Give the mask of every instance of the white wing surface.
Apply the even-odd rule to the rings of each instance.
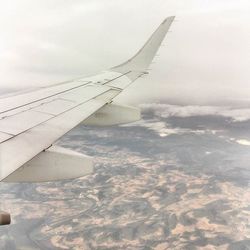
[[[117,124],[119,109],[118,105],[112,107],[111,101],[120,93],[132,82],[146,73],[147,69],[174,19],[174,17],[169,17],[159,27],[144,46],[133,58],[122,64],[109,70],[95,76],[83,78],[41,89],[31,92],[21,94],[0,99],[0,180],[18,181],[20,176],[20,181],[35,181],[52,180],[56,179],[55,175],[55,171],[59,171],[56,166],[63,161],[58,161],[64,151],[56,149],[50,150],[51,146],[61,137],[76,126],[86,120],[90,123],[100,125],[100,123],[112,124],[112,121]],[[32,165],[41,166],[41,159],[46,159],[46,165],[51,156],[51,171],[55,166],[53,174],[49,175],[50,170],[45,168],[49,176],[42,178],[36,177],[36,171],[32,174],[31,169]],[[122,106],[120,110],[127,116],[132,116],[133,118],[121,119],[124,121],[130,121],[134,119],[140,119],[137,110]],[[79,172],[72,175],[72,166],[68,166],[69,170],[60,175],[59,179],[76,177],[84,172]],[[72,162],[77,157],[79,165],[79,154],[64,153],[66,162]],[[108,120],[105,122],[106,115]]]

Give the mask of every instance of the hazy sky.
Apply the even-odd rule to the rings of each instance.
[[[139,81],[125,92],[120,98],[126,102],[163,102],[193,104],[236,104],[242,102],[250,103],[250,0],[118,0],[43,0],[37,1],[29,0],[0,1],[0,93],[10,88],[18,89],[51,84],[83,75],[97,72],[120,63],[132,56],[142,45],[164,18],[170,15],[176,15],[176,20],[160,51],[160,56],[152,66],[152,72],[146,79]],[[143,93],[139,90],[143,84]]]

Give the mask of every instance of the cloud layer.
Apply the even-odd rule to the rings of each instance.
[[[183,106],[173,105],[163,104],[154,103],[150,104],[144,104],[140,105],[143,110],[147,111],[151,110],[155,112],[158,116],[165,118],[172,116],[179,117],[205,116],[206,115],[220,116],[232,118],[233,121],[240,122],[250,120],[250,108],[235,108],[219,106]]]

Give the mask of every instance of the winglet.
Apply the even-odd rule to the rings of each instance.
[[[145,44],[136,54],[136,55],[124,63],[112,68],[112,70],[117,72],[124,73],[131,71],[143,72],[146,71],[149,66],[150,65],[167,33],[175,17],[176,16],[170,16],[164,20],[158,28],[152,35]]]

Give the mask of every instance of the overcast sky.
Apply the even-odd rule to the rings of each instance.
[[[224,104],[236,105],[240,103],[250,104],[250,0],[114,0],[43,0],[37,1],[29,0],[0,1],[0,94],[9,89],[20,89],[47,85],[103,70],[120,63],[132,56],[143,44],[164,18],[170,15],[176,15],[176,19],[167,37],[156,61],[152,66],[152,71],[149,76],[133,85],[121,96],[120,100],[139,103],[158,102],[181,104]],[[143,86],[143,92],[139,89]]]

